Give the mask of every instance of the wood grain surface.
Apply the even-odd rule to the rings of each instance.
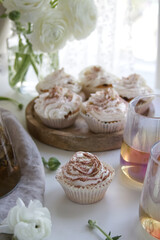
[[[26,121],[28,130],[31,135],[35,138],[41,142],[54,147],[66,150],[75,151],[82,151],[97,152],[110,150],[115,149],[120,149],[122,141],[123,131],[112,133],[94,133],[90,131],[87,124],[84,119],[79,116],[71,127],[59,130],[60,129],[53,129],[46,126],[41,122],[41,120],[36,117],[33,106],[34,106],[34,99],[26,106]]]

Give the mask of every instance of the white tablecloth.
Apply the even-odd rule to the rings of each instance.
[[[112,151],[101,152],[95,153],[101,161],[105,161],[114,167],[116,172],[116,175],[105,196],[100,202],[89,205],[81,205],[71,202],[65,195],[63,190],[55,178],[55,172],[53,172],[46,170],[46,180],[45,201],[45,205],[49,210],[51,214],[53,223],[52,234],[46,240],[72,240],[101,240],[106,238],[97,230],[90,230],[87,225],[88,219],[96,220],[103,230],[107,232],[111,231],[113,236],[118,235],[122,235],[122,240],[137,240],[150,239],[142,230],[139,221],[139,204],[141,189],[132,187],[127,180],[122,177],[120,169],[120,150],[116,150]],[[74,152],[67,151],[55,148],[44,144],[33,138],[41,154],[41,155],[47,159],[52,156],[58,157],[62,165],[66,163],[74,153]],[[0,73],[0,95],[14,98],[24,103],[25,107],[34,96],[21,95],[16,93],[8,86],[7,74],[4,68]],[[25,108],[23,111],[19,111],[16,106],[9,102],[5,101],[0,101],[0,106],[14,113],[22,125],[26,128],[25,119]]]

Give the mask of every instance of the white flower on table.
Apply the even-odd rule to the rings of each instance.
[[[66,42],[71,35],[70,31],[69,31],[67,19],[64,16],[62,12],[57,9],[48,9],[41,18],[38,19],[34,24],[33,28],[33,32],[31,35],[31,41],[34,49],[36,50],[40,50],[44,52],[52,52],[57,50],[63,48],[66,43]]]
[[[15,10],[20,12],[21,16],[20,20],[23,22],[34,22],[38,17],[39,19],[39,14],[43,12],[49,4],[50,0],[22,0],[6,0],[4,1],[3,2],[3,6],[7,9],[7,13],[8,13]]]
[[[95,29],[97,18],[97,9],[95,4],[93,0],[59,0],[58,3],[58,8],[62,11],[63,11],[65,15],[69,22],[69,26],[70,30],[75,38],[79,40],[85,38]]]
[[[13,233],[15,237],[19,240],[41,240],[48,236],[51,232],[52,223],[51,222],[51,217],[49,211],[46,207],[43,207],[39,200],[31,200],[27,208],[20,198],[17,201],[16,206],[10,209],[10,210],[7,217],[0,226],[0,232],[3,233]]]

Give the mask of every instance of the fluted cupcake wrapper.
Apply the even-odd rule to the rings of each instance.
[[[107,133],[119,131],[123,129],[124,127],[124,119],[123,121],[119,120],[120,121],[106,122],[102,122],[88,115],[81,112],[80,111],[80,115],[84,118],[88,125],[88,126],[92,132],[97,133]]]
[[[55,119],[45,118],[42,116],[38,116],[40,119],[44,124],[45,125],[51,128],[62,129],[70,126],[73,125],[73,124],[75,121],[79,113],[79,111],[77,111],[77,112],[71,115],[67,118],[61,119]]]
[[[71,184],[68,184],[62,176],[60,171],[57,173],[56,178],[63,188],[67,196],[71,201],[81,204],[90,204],[95,203],[101,200],[104,196],[109,186],[112,181],[115,174],[114,170],[112,167],[105,163],[102,164],[104,164],[112,171],[110,175],[107,179],[102,182],[97,184],[98,185],[88,185],[83,187],[71,186]]]

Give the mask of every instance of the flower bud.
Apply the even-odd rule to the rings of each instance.
[[[11,11],[9,14],[9,19],[13,21],[15,21],[19,20],[20,16],[20,12],[18,11]]]

